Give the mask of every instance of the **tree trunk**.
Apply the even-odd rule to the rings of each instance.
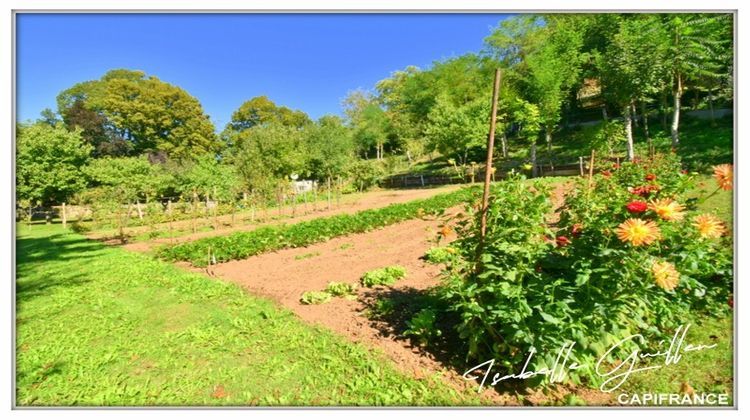
[[[662,92],[661,97],[661,105],[660,109],[661,113],[661,121],[662,129],[663,131],[667,131],[668,127],[667,122],[667,96],[666,92]]]
[[[332,203],[331,194],[331,178],[330,174],[327,178],[327,204],[329,211],[331,208]]]
[[[532,178],[537,176],[537,146],[535,141],[531,146],[530,151],[530,157],[532,168]]]
[[[671,128],[672,147],[674,148],[679,145],[679,127],[680,111],[682,91],[683,90],[681,76],[679,73],[677,76],[677,84],[674,93],[674,103],[673,118]]]
[[[337,179],[336,186],[337,184],[336,197],[337,207],[340,207],[341,193],[342,185],[342,181],[340,177],[337,177]]]
[[[648,122],[648,113],[645,101],[641,101],[640,103],[641,111],[641,115],[644,132],[646,139],[650,142],[651,141]]]
[[[714,127],[716,126],[715,116],[714,112],[713,95],[713,87],[712,85],[709,89],[708,94],[708,101],[709,105],[710,115],[711,126]]]
[[[191,224],[192,232],[196,234],[197,228],[196,224],[197,220],[197,205],[198,199],[197,192],[193,190],[193,201],[191,205]]]
[[[118,220],[118,233],[120,241],[120,242],[124,244],[125,242],[124,228],[124,224],[122,212],[122,206],[118,204],[118,210],[117,214]]]
[[[548,126],[546,127],[545,128],[545,139],[547,147],[547,151],[551,156],[552,148],[552,127]]]
[[[67,220],[66,207],[66,203],[64,202],[63,201],[62,206],[61,212],[62,222],[63,228],[67,228]]]
[[[633,127],[637,129],[639,127],[638,122],[638,117],[635,102],[632,102],[631,105],[631,114],[633,122]]]
[[[633,119],[631,115],[632,101],[624,107],[624,116],[625,128],[627,144],[627,158],[632,161],[634,157],[634,152],[632,126]]]
[[[507,142],[507,138],[505,132],[502,132],[500,137],[501,143],[501,149],[503,158],[506,159],[508,158]]]
[[[140,202],[137,198],[136,203],[136,208],[139,219],[140,220],[142,221],[143,219],[143,214],[142,209],[140,203]]]
[[[608,115],[606,107],[606,105],[603,105],[602,108],[602,113],[603,121],[606,123],[608,123]]]
[[[218,230],[219,228],[218,213],[219,201],[217,197],[216,186],[215,188],[214,186],[213,191],[214,207],[213,205],[214,230]]]

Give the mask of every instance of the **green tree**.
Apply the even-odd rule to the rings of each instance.
[[[348,165],[355,156],[352,134],[340,117],[327,115],[320,118],[316,124],[309,127],[305,135],[308,153],[308,172],[315,179],[319,181],[340,176],[344,174]]]
[[[537,142],[543,122],[538,106],[519,97],[513,100],[510,111],[512,119],[519,125],[518,137],[529,145],[529,155],[532,167],[532,176],[537,176]]]
[[[474,151],[485,150],[488,132],[488,123],[490,111],[490,100],[475,100],[459,107],[455,105],[445,95],[440,95],[436,104],[429,113],[426,131],[429,140],[440,153],[444,155],[458,158],[461,165],[467,165],[470,154]]]
[[[92,187],[98,187],[107,190],[107,196],[112,200],[122,203],[132,204],[142,200],[147,201],[159,195],[170,183],[170,174],[165,171],[161,165],[151,164],[145,156],[139,157],[105,157],[93,160],[84,170],[91,180]]]
[[[634,156],[633,123],[633,111],[637,100],[644,102],[645,98],[658,92],[660,84],[666,73],[664,63],[668,60],[663,41],[666,35],[658,17],[653,15],[628,15],[617,20],[617,29],[603,53],[594,55],[599,70],[603,95],[609,102],[618,106],[623,115],[628,159],[632,160]]]
[[[88,162],[92,147],[82,141],[80,130],[70,131],[60,125],[52,127],[46,124],[35,124],[30,126],[21,126],[17,133],[16,162],[16,192],[18,200],[28,204],[36,203],[44,205],[49,205],[69,201],[70,197],[86,187],[87,179],[80,169]]]
[[[215,157],[208,155],[197,159],[197,160],[186,165],[179,173],[176,180],[178,192],[182,193],[184,197],[189,197],[194,193],[207,197],[211,197],[223,201],[233,201],[238,193],[241,191],[241,180],[233,166],[219,162]]]
[[[83,171],[90,177],[92,189],[89,193],[97,200],[91,204],[97,207],[104,207],[113,213],[120,240],[125,243],[124,227],[134,205],[140,218],[144,217],[141,206],[141,200],[148,202],[159,194],[165,186],[169,185],[171,175],[160,165],[151,164],[145,156],[137,157],[108,157],[93,159]]]
[[[141,72],[120,69],[110,71],[100,79],[77,84],[58,95],[58,112],[65,117],[79,101],[85,108],[105,118],[105,132],[113,143],[122,138],[133,146],[130,153],[139,155],[145,152],[165,152],[171,158],[179,160],[188,159],[218,150],[218,145],[213,126],[198,100],[182,89]],[[84,119],[97,121],[90,115]]]
[[[278,106],[266,96],[257,96],[245,102],[232,114],[232,118],[228,126],[229,129],[238,132],[258,126],[273,124],[277,124],[290,127],[301,128],[311,123],[309,116],[304,112],[297,110],[292,110],[284,106]]]
[[[674,102],[671,129],[672,145],[676,147],[679,143],[679,129],[681,100],[686,87],[690,83],[697,83],[702,79],[717,80],[724,77],[731,72],[732,43],[733,23],[731,14],[704,14],[662,14],[663,23],[666,28],[667,35],[664,39],[668,53],[668,67],[672,78],[673,96]]]
[[[266,195],[276,188],[288,184],[289,176],[293,174],[303,175],[306,166],[307,150],[301,131],[295,128],[276,123],[257,127],[232,134],[232,142],[233,146],[227,160],[236,166],[238,173],[247,187],[257,194]]]
[[[576,15],[521,15],[504,21],[485,41],[491,54],[505,67],[505,83],[514,84],[517,93],[527,101],[535,104],[539,112],[540,121],[544,130],[548,153],[551,152],[553,131],[560,121],[563,106],[570,97],[570,91],[579,81],[582,65],[588,57],[582,52],[584,29],[582,23],[586,22]]]
[[[361,90],[355,90],[348,94],[343,103],[348,125],[352,128],[355,143],[359,152],[367,159],[369,151],[375,149],[376,160],[381,160],[384,156],[384,147],[389,138],[391,127],[385,111],[375,96],[369,92]]]

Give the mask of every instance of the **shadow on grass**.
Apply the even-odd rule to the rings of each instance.
[[[21,236],[16,239],[16,295],[17,303],[27,301],[37,296],[48,294],[51,289],[69,287],[82,284],[88,281],[78,272],[66,270],[66,266],[61,266],[59,270],[51,270],[47,269],[45,273],[35,273],[41,263],[61,262],[94,258],[104,251],[104,246],[96,242],[90,241],[75,235],[61,234],[54,234],[49,236],[38,237],[32,236]]]
[[[404,288],[375,289],[365,292],[362,299],[365,305],[365,313],[370,320],[371,326],[375,328],[384,336],[394,338],[422,354],[428,355],[446,368],[461,376],[469,369],[480,364],[482,361],[467,360],[468,345],[466,340],[460,338],[456,328],[458,320],[448,309],[432,289],[422,290],[406,287]],[[409,320],[424,308],[431,308],[438,312],[435,327],[440,330],[440,336],[434,336],[424,345],[419,345],[418,341],[405,334],[409,327]],[[493,388],[501,394],[528,395],[530,390],[524,381],[516,380],[505,380]],[[475,370],[470,374],[479,378],[475,382],[478,388],[486,370]],[[497,368],[496,367],[488,377],[485,385],[488,387]]]

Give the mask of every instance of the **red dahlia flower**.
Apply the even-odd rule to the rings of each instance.
[[[645,178],[646,181],[652,181],[656,179],[656,175],[652,173],[650,173],[646,175]]]
[[[646,211],[649,205],[645,202],[639,201],[632,201],[626,205],[626,209],[631,213],[634,214],[641,213]]]
[[[559,236],[556,238],[556,242],[558,247],[562,247],[570,245],[571,243],[570,239],[564,236]]]

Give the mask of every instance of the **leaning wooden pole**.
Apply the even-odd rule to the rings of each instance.
[[[487,148],[487,157],[486,161],[484,187],[481,211],[480,234],[480,254],[486,233],[487,215],[489,204],[490,185],[492,174],[493,154],[497,114],[497,110],[499,91],[501,80],[501,70],[497,69],[495,73],[491,108],[490,127]]]

